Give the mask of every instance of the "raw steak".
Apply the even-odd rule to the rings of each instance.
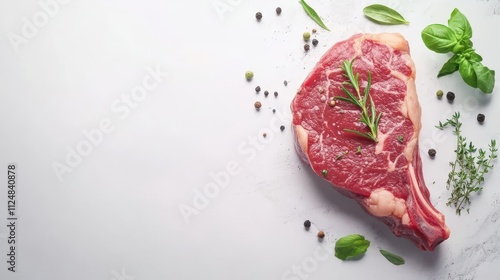
[[[418,146],[421,112],[414,81],[415,77],[415,66],[410,56],[408,42],[399,34],[357,34],[347,40],[335,44],[321,59],[303,83],[291,105],[297,149],[302,159],[309,163],[315,173],[332,183],[335,188],[343,194],[354,199],[370,214],[385,223],[395,235],[410,238],[420,249],[431,251],[440,243],[449,237],[449,230],[444,221],[444,216],[434,208],[429,199],[430,195],[423,178],[422,167]],[[349,129],[369,132],[368,128],[360,122],[360,108],[341,100],[336,100],[335,104],[330,103],[334,96],[347,96],[341,89],[341,83],[346,80],[340,67],[344,60],[354,60],[353,65],[354,73],[358,73],[361,90],[366,86],[368,70],[372,76],[371,95],[377,111],[382,113],[378,130],[378,143],[344,130]]]

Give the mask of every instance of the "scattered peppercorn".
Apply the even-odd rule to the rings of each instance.
[[[316,33],[317,31],[317,29],[312,29],[312,33]]]
[[[269,93],[267,90],[265,92],[264,90],[264,95],[267,97]]]
[[[445,93],[441,90],[438,90],[436,93],[436,94],[439,100],[440,99],[441,99],[444,94]]]
[[[255,90],[258,94],[261,90],[260,86],[257,86],[255,89]]]
[[[281,125],[280,128],[281,131],[284,131],[285,127],[284,125]]]
[[[275,113],[276,111],[276,109],[273,109],[272,112]]]
[[[263,137],[266,138],[267,134],[268,133],[263,133]]]
[[[278,96],[278,92],[276,90],[274,93],[275,98],[276,97]]]
[[[283,10],[279,7],[276,8],[276,12],[279,16],[280,15],[282,11]]]
[[[429,148],[428,153],[431,158],[434,158],[436,154],[436,150],[434,149],[430,149]]]
[[[288,84],[288,83],[285,79],[284,81],[284,86],[287,86]]]
[[[455,94],[454,93],[450,91],[451,92],[447,92],[446,97],[448,100],[448,101],[452,102],[455,98]]]
[[[262,105],[261,102],[257,101],[254,103],[254,107],[258,110],[260,109]]]
[[[261,12],[257,12],[255,16],[257,20],[259,20],[260,21],[262,17],[262,13]]]
[[[304,223],[304,227],[307,229],[309,229],[311,225],[311,222],[308,220],[307,219]]]
[[[483,123],[485,120],[485,115],[480,113],[480,114],[477,115],[477,120],[479,123]]]
[[[318,40],[317,39],[313,39],[312,42],[313,46],[317,46],[318,42]]]
[[[309,51],[310,47],[309,44],[305,44],[304,47],[304,49],[306,52]]]
[[[335,99],[333,98],[331,98],[329,102],[328,101],[328,105],[331,107],[334,107],[336,103]]]
[[[253,78],[254,74],[252,71],[247,71],[245,74],[245,78],[249,81]]]
[[[309,41],[309,40],[311,36],[311,34],[309,32],[305,32],[304,31],[303,36],[304,41]]]
[[[325,233],[324,232],[320,230],[317,235],[318,238],[323,239],[325,237]]]

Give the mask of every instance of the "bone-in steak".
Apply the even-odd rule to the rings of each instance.
[[[449,230],[445,224],[443,215],[434,208],[430,201],[430,195],[423,178],[421,161],[418,148],[418,139],[421,126],[421,111],[415,86],[415,66],[410,56],[408,42],[400,34],[358,34],[334,45],[321,59],[303,83],[291,105],[297,149],[302,159],[309,163],[315,173],[332,183],[335,188],[343,194],[354,199],[369,213],[388,225],[395,235],[409,238],[421,249],[431,251],[440,243],[449,237]],[[378,129],[378,142],[357,135],[344,129],[349,129],[369,132],[368,128],[360,122],[360,109],[354,105],[337,99],[334,105],[332,101],[334,96],[346,96],[340,86],[345,79],[341,66],[344,60],[353,60],[354,73],[359,73],[360,87],[364,91],[369,71],[372,77],[372,83],[370,93],[377,111],[382,113]]]

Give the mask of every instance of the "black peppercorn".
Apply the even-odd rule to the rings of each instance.
[[[284,86],[287,86],[288,84],[288,83],[285,79],[284,81]]]
[[[276,8],[276,12],[279,16],[280,15],[282,11],[283,10],[279,7]]]
[[[310,228],[311,224],[312,223],[308,220],[307,219],[304,223],[304,227],[307,229]]]
[[[260,86],[257,86],[255,89],[255,90],[258,94],[261,90]]]
[[[455,95],[454,93],[450,91],[451,92],[447,92],[446,97],[448,100],[449,101],[451,102],[452,101],[455,99]]]
[[[275,98],[276,97],[278,96],[278,92],[276,90],[274,93]]]
[[[276,109],[273,109],[272,112],[275,113],[276,111]]]
[[[262,16],[262,13],[261,12],[257,12],[255,16],[257,20],[261,20]]]
[[[267,97],[269,93],[267,90],[265,92],[264,90],[264,95]]]
[[[281,125],[280,128],[281,131],[284,131],[285,127],[284,125]]]
[[[430,149],[429,148],[428,153],[431,158],[434,158],[436,154],[436,150],[434,149]]]
[[[306,52],[309,51],[310,47],[309,44],[305,44],[304,47],[304,49]]]
[[[480,114],[477,115],[477,120],[479,123],[483,123],[485,120],[485,115],[480,113]]]
[[[318,40],[317,39],[313,39],[312,42],[313,46],[317,46],[318,42]]]

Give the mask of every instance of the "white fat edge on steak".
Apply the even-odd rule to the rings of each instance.
[[[409,216],[407,212],[406,201],[403,199],[395,197],[393,193],[383,188],[379,188],[371,192],[370,196],[365,200],[366,206],[369,212],[378,217],[382,217],[393,216],[398,219],[400,219],[403,225],[408,225],[410,221]]]
[[[409,54],[409,46],[407,41],[399,34],[390,34],[385,33],[381,34],[367,34],[363,36],[366,39],[377,41],[390,47],[391,51],[396,50],[402,51],[402,58],[411,69],[411,76],[407,76],[397,71],[391,70],[391,75],[396,78],[401,80],[406,83],[406,94],[401,106],[401,112],[404,117],[410,119],[413,125],[413,134],[410,140],[408,141],[403,153],[409,164],[410,175],[412,183],[415,187],[410,189],[417,189],[417,193],[412,190],[413,194],[418,196],[421,201],[425,201],[418,185],[416,175],[413,169],[413,154],[417,146],[420,129],[421,109],[418,100],[415,84],[415,74],[416,72],[414,63]],[[374,216],[381,217],[393,216],[395,218],[401,220],[402,225],[407,225],[411,222],[409,216],[406,210],[406,200],[396,197],[391,192],[382,188],[373,191],[365,201],[367,208]],[[376,146],[375,153],[377,154],[382,152],[384,147],[385,141],[390,133],[390,131],[384,134],[379,131],[377,136],[378,142]],[[394,169],[396,159],[394,163],[389,162],[389,171]]]

